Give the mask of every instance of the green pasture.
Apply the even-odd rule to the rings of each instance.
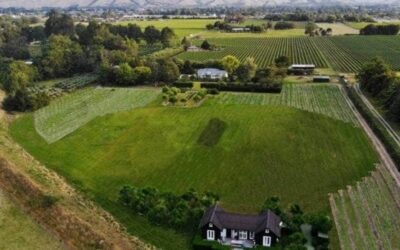
[[[265,198],[272,195],[280,195],[284,204],[299,203],[306,211],[329,210],[327,194],[358,180],[372,170],[377,159],[375,152],[361,129],[353,123],[331,118],[322,111],[317,113],[305,111],[277,103],[279,94],[269,94],[261,95],[225,93],[219,96],[211,97],[201,106],[196,108],[165,107],[152,105],[96,117],[84,125],[76,118],[78,129],[50,145],[36,132],[33,114],[28,114],[15,121],[11,127],[11,134],[25,149],[48,167],[60,173],[107,209],[127,227],[129,232],[164,249],[184,249],[190,246],[190,235],[185,235],[151,225],[142,217],[132,215],[115,202],[119,189],[126,184],[155,187],[162,190],[180,193],[192,188],[202,191],[209,190],[219,194],[223,206],[230,210],[244,212],[257,212]],[[298,85],[299,89],[283,97],[300,106],[309,107],[309,111],[326,110],[343,114],[349,112],[339,104],[324,100],[329,92],[336,95],[337,102],[345,102],[338,88],[327,89],[325,85],[317,86],[311,90],[306,85]],[[206,131],[209,123],[216,119],[223,122],[222,129]],[[54,124],[61,124],[63,116],[52,114]],[[75,101],[70,99],[71,104],[64,102],[64,106],[75,106]],[[124,102],[124,97],[120,96],[119,101]],[[67,107],[60,110],[72,110]],[[300,97],[308,94],[309,98]],[[306,86],[302,91],[301,86]]]

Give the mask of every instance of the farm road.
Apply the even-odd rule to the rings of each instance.
[[[387,151],[382,143],[369,126],[365,119],[362,116],[356,108],[353,103],[348,96],[343,86],[340,86],[341,91],[342,91],[347,103],[348,103],[350,107],[353,111],[359,122],[361,126],[364,130],[367,135],[370,139],[374,146],[379,156],[382,163],[388,170],[391,174],[395,180],[399,188],[400,186],[400,174],[393,160]],[[370,102],[369,105],[371,105]]]

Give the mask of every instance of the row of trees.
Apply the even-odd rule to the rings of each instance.
[[[365,64],[360,70],[357,75],[357,78],[360,84],[360,87],[369,94],[379,100],[383,107],[387,110],[390,117],[395,121],[400,122],[400,79],[396,77],[396,73],[392,71],[391,67],[382,60],[377,58],[376,58],[371,61]]]
[[[155,188],[141,188],[130,186],[124,186],[119,193],[119,202],[130,209],[136,214],[144,216],[154,224],[166,226],[174,228],[180,231],[194,230],[199,222],[206,209],[215,204],[219,199],[219,197],[211,192],[199,193],[192,189],[191,189],[180,196],[170,192],[162,192]]]
[[[360,35],[396,35],[399,33],[400,29],[400,25],[391,24],[387,25],[378,25],[370,24],[360,30]]]
[[[221,21],[217,21],[213,24],[207,24],[206,27],[207,30],[218,30],[223,31],[230,32],[234,31],[234,28],[238,28],[230,23]],[[266,24],[258,25],[252,25],[240,26],[240,28],[242,28],[249,32],[259,33],[264,31],[272,27],[272,24],[270,23],[264,23]]]
[[[296,204],[292,204],[286,210],[282,206],[279,197],[269,197],[263,204],[261,212],[269,210],[280,216],[285,225],[282,234],[285,236],[281,239],[280,243],[284,249],[306,250],[307,249],[304,245],[307,241],[300,227],[303,224],[310,224],[312,227],[311,236],[312,234],[312,244],[317,250],[328,249],[329,241],[328,239],[323,239],[318,237],[318,233],[328,234],[331,229],[332,229],[333,225],[330,217],[323,213],[307,213],[303,212],[300,206]]]

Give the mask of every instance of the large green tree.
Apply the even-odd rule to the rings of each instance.
[[[395,78],[394,72],[391,69],[389,65],[379,58],[375,58],[363,65],[357,75],[357,78],[360,84],[361,88],[365,90],[371,94],[371,95],[376,96],[383,92],[393,82]]]
[[[230,55],[226,56],[221,60],[221,63],[223,67],[228,73],[230,75],[234,73],[239,66],[240,65],[240,61],[234,56]]]
[[[254,78],[258,67],[254,60],[254,58],[250,57],[246,59],[246,61],[237,68],[236,73],[240,81],[247,82],[252,80],[252,78]]]
[[[147,43],[151,45],[159,41],[160,41],[161,36],[161,32],[153,26],[147,26],[144,31],[144,39],[145,39]]]
[[[25,64],[23,61],[14,61],[9,64],[7,71],[4,73],[2,78],[3,84],[3,88],[11,95],[15,94],[19,89],[24,89],[33,83],[33,81],[37,79],[39,75],[37,70],[34,66]]]
[[[61,35],[52,35],[49,39],[48,44],[44,48],[42,54],[43,54],[39,61],[40,71],[47,77],[55,77],[68,76],[74,73],[78,73],[84,71],[86,68],[86,59],[82,49],[78,43],[71,40],[69,37]]]
[[[48,18],[45,23],[45,33],[49,36],[53,34],[62,35],[73,36],[75,31],[74,21],[70,15],[63,13],[61,13],[55,10],[51,10],[48,14]]]

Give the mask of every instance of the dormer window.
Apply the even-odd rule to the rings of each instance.
[[[211,223],[209,223],[209,227],[213,227],[213,224]]]

